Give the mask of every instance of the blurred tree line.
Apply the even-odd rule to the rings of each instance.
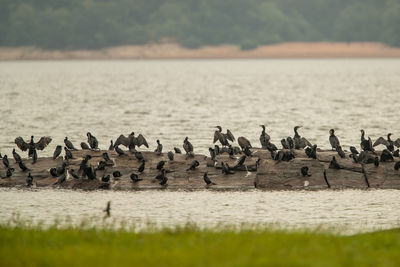
[[[31,45],[47,49],[95,49],[110,46],[156,42],[164,38],[175,41],[186,47],[195,48],[205,45],[233,44],[240,45],[242,49],[252,49],[260,45],[296,41],[379,41],[394,46],[400,46],[400,0],[112,0],[0,0],[0,46],[20,46]]]

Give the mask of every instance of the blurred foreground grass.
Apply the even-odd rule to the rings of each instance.
[[[35,227],[0,225],[0,266],[128,266],[273,266],[400,266],[400,229],[361,234],[350,236],[342,236],[314,231],[291,231],[262,229],[254,230],[216,229],[201,230],[194,226],[152,231],[144,231],[137,233],[127,230],[119,230],[77,227],[70,227],[59,229],[55,227],[45,228],[39,226]]]

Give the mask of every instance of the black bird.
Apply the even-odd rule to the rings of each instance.
[[[386,146],[389,151],[392,152],[394,151],[394,146],[399,147],[400,147],[400,138],[394,141],[391,140],[391,137],[392,133],[388,133],[387,136],[387,140],[386,140],[382,137],[380,137],[374,142],[373,147],[374,147],[381,144]]]
[[[305,166],[301,168],[301,173],[303,177],[307,177],[305,176],[309,177],[312,175],[308,173],[309,168],[306,166]]]
[[[52,177],[57,177],[58,176],[57,173],[57,169],[55,168],[51,168],[50,171],[49,171]]]
[[[353,155],[355,155],[359,154],[359,153],[355,147],[354,146],[350,146],[350,150]]]
[[[97,170],[105,170],[105,168],[107,165],[108,164],[104,161],[99,161],[98,166],[96,169]]]
[[[330,129],[329,133],[330,133],[329,139],[330,145],[331,143],[332,150],[337,150],[337,146],[340,146],[340,144],[339,140],[335,134],[334,135],[335,130],[334,129]]]
[[[157,140],[157,147],[154,152],[158,155],[161,155],[163,147],[163,146],[160,142],[160,140]]]
[[[62,151],[62,147],[61,145],[57,145],[53,154],[53,160],[54,160],[60,155]]]
[[[9,161],[7,155],[4,155],[2,159],[2,161],[5,167],[8,168],[9,168]]]
[[[342,168],[336,160],[336,158],[337,157],[333,156],[331,161],[330,162],[329,168],[336,169],[342,169]]]
[[[287,141],[288,140],[282,139],[281,140],[282,148],[285,149],[290,149],[289,145]]]
[[[79,176],[76,174],[74,169],[69,169],[69,173],[73,178],[78,179],[79,179]]]
[[[246,156],[244,155],[239,158],[237,164],[232,168],[236,170],[237,168],[243,165],[246,159]]]
[[[269,149],[270,153],[272,151],[277,151],[278,149],[275,144],[274,144],[270,142],[268,142],[266,147],[268,151]]]
[[[218,130],[214,132],[214,136],[213,143],[220,141],[221,145],[224,146],[228,146],[229,144],[228,140],[234,142],[235,140],[234,136],[233,135],[229,129],[228,129],[226,134],[222,133],[222,127],[220,126],[216,126],[216,127]]]
[[[398,149],[394,151],[393,154],[394,157],[399,157],[400,156],[399,153],[399,149]]]
[[[31,139],[29,143],[26,143],[23,139],[22,137],[17,137],[15,140],[15,142],[19,148],[23,151],[29,150],[28,151],[28,157],[32,157],[33,153],[33,151],[37,149],[40,150],[42,150],[53,140],[49,137],[41,137],[39,141],[35,143],[33,139],[34,139],[34,136],[31,136]]]
[[[140,178],[139,177],[137,174],[133,173],[130,175],[130,177],[133,183],[134,182],[135,183],[143,180],[144,179]]]
[[[13,156],[16,162],[17,163],[21,161],[22,161],[21,156],[15,151],[15,147],[12,152],[13,154]]]
[[[399,161],[397,162],[396,162],[394,166],[394,170],[398,171],[400,168],[400,161]]]
[[[73,156],[70,150],[66,147],[64,147],[65,155],[66,158],[69,159],[73,159]]]
[[[114,147],[113,140],[110,140],[110,145],[108,149],[108,150],[112,150],[110,151],[114,150]]]
[[[243,151],[246,156],[251,157],[252,153],[249,147],[245,147],[244,151]]]
[[[206,171],[203,176],[204,182],[205,180],[206,185],[216,185],[216,184],[212,182],[208,176],[208,174]]]
[[[316,148],[317,150],[317,145],[315,144],[311,147],[307,147],[305,150],[305,152],[309,159],[310,158],[317,159]]]
[[[66,174],[65,172],[59,176],[57,181],[58,182],[54,183],[54,185],[58,185],[61,184],[66,181]]]
[[[294,144],[294,148],[297,149],[303,149],[307,146],[312,146],[310,142],[306,139],[298,134],[298,129],[302,127],[303,126],[295,126],[294,129],[294,133],[295,133],[293,138]]]
[[[138,172],[141,173],[144,171],[145,167],[145,162],[143,159],[142,162],[138,169]]]
[[[216,157],[215,153],[215,150],[213,148],[209,147],[210,156],[213,161],[215,161],[215,155]]]
[[[33,176],[32,178],[31,173],[29,173],[26,179],[27,186],[30,187],[33,185]]]
[[[382,162],[394,161],[394,159],[391,153],[388,149],[384,149],[382,152],[380,160]]]
[[[118,154],[120,156],[126,155],[125,154],[125,153],[121,148],[120,149],[118,145],[117,147],[116,145],[115,150]]]
[[[122,144],[123,145],[129,149],[130,151],[135,152],[136,150],[136,146],[140,147],[143,145],[148,148],[149,146],[147,142],[147,141],[142,134],[139,134],[138,137],[135,137],[135,133],[133,132],[131,132],[127,137],[121,134],[116,140],[114,144],[114,147]]]
[[[28,170],[31,170],[27,168],[25,164],[21,161],[19,162],[18,163],[18,164],[21,170],[24,172]]]
[[[88,166],[86,166],[84,170],[84,176],[86,176],[89,178],[87,179],[93,180],[97,179],[96,176],[96,174],[93,168],[94,167]]]
[[[289,149],[294,149],[295,148],[295,144],[293,139],[291,137],[287,137],[287,139],[286,139]]]
[[[112,161],[109,156],[107,152],[104,152],[102,155],[103,159],[107,162],[112,162]]]
[[[87,166],[88,161],[92,158],[91,157],[90,155],[86,155],[82,161],[81,160],[79,171],[78,169],[78,174],[84,173],[84,170]]]
[[[162,180],[165,175],[165,169],[161,169],[161,170],[157,176],[156,175],[155,179],[160,180]]]
[[[110,215],[111,209],[111,201],[108,201],[107,204],[106,208],[102,211],[106,213],[105,217],[110,217],[111,213]]]
[[[244,150],[246,148],[252,148],[252,146],[249,140],[244,137],[239,137],[238,139],[238,143],[242,150]]]
[[[259,139],[263,149],[266,149],[270,140],[270,136],[265,132],[265,125],[260,125],[261,128],[262,126],[262,131],[260,136]]]
[[[98,142],[96,137],[94,136],[89,132],[87,133],[88,141],[89,145],[91,149],[98,149]]]
[[[139,161],[143,161],[144,159],[143,154],[141,152],[137,151],[136,153],[135,151],[135,156]]]
[[[102,181],[103,182],[108,183],[110,180],[110,175],[105,176],[104,174],[101,179]]]
[[[163,186],[166,185],[167,185],[168,178],[165,176],[165,170],[163,169],[161,182],[159,184]]]
[[[33,152],[32,161],[33,159],[32,164],[36,163],[38,158],[37,153],[37,152],[35,149]]]
[[[376,156],[374,160],[374,164],[377,168],[379,165],[379,158],[377,157]]]
[[[183,144],[183,147],[186,152],[186,154],[193,154],[194,150],[193,146],[190,142],[189,140],[188,142],[188,137],[185,137]]]
[[[365,151],[369,151],[374,152],[373,146],[372,145],[372,141],[370,137],[367,138],[369,139],[365,139],[365,132],[362,128],[362,130],[360,130],[361,134],[361,149]]]
[[[176,147],[174,147],[174,150],[176,154],[181,154],[182,153],[180,149]]]
[[[281,150],[275,155],[274,160],[278,161],[276,163],[276,164],[280,163],[282,161],[287,161],[287,162],[295,158],[294,153],[291,151],[285,151]]]
[[[220,147],[217,145],[215,145],[214,148],[215,155],[220,155],[221,154]]]
[[[67,167],[67,163],[66,162],[62,162],[64,163],[59,167],[56,169],[57,175],[58,176],[65,173],[66,167]]]
[[[159,162],[158,163],[156,167],[159,171],[160,170],[163,169],[164,165],[165,165],[166,161],[163,160]]]
[[[171,151],[170,150],[167,154],[168,157],[170,161],[173,161],[174,159],[174,153]]]
[[[119,172],[121,171],[114,171],[113,174],[114,180],[115,178],[119,178],[123,175]]]
[[[77,150],[72,143],[67,137],[65,137],[64,142],[65,145],[68,149],[73,150]]]
[[[341,146],[339,145],[336,146],[336,152],[337,150],[338,154],[341,158],[345,158],[345,154],[344,151],[343,151]]]
[[[14,168],[7,168],[6,175],[7,178],[12,176],[13,172],[14,172]]]
[[[89,150],[90,148],[85,142],[81,142],[80,145],[83,150]]]
[[[200,165],[198,161],[196,160],[194,160],[186,171],[193,170],[195,170],[196,167]]]
[[[227,174],[234,174],[234,173],[231,169],[229,165],[226,163],[223,162],[221,163],[222,167],[222,173]]]

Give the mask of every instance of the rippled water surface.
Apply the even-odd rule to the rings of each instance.
[[[236,137],[245,136],[257,146],[260,131],[259,124],[265,123],[274,143],[278,143],[281,138],[293,134],[293,125],[303,125],[301,134],[321,147],[328,147],[328,129],[335,128],[344,148],[359,143],[359,129],[363,128],[374,139],[389,132],[400,138],[400,127],[398,115],[400,92],[400,60],[358,60],[280,60],[120,61],[0,62],[0,111],[2,115],[0,122],[0,153],[10,154],[15,136],[23,137],[49,135],[53,137],[52,145],[38,156],[51,155],[54,149],[66,136],[77,145],[86,139],[85,133],[90,130],[99,140],[101,149],[108,147],[109,140],[132,131],[143,134],[149,142],[151,151],[155,148],[155,140],[160,139],[166,151],[181,145],[185,136],[190,137],[197,153],[206,153],[212,141],[213,126],[220,125],[231,130]],[[51,221],[60,216],[70,215],[72,219],[78,220],[85,216],[100,216],[107,200],[113,201],[113,216],[136,223],[148,220],[167,225],[191,220],[202,225],[276,222],[288,225],[317,225],[321,223],[347,225],[360,229],[388,228],[398,225],[400,214],[399,191],[281,192],[119,192],[26,191],[2,189],[0,193],[0,220],[8,220],[14,211],[27,219]]]

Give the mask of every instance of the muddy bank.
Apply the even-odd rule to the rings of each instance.
[[[99,50],[44,50],[33,47],[22,47],[16,48],[0,47],[0,60],[96,60],[119,59],[247,59],[270,58],[396,58],[400,57],[400,48],[389,47],[381,43],[339,43],[317,42],[315,43],[285,43],[273,45],[261,46],[253,50],[242,51],[239,47],[234,45],[212,46],[205,46],[198,49],[186,49],[175,43],[150,44],[139,46],[130,45],[124,46],[112,47]]]
[[[381,162],[377,167],[373,164],[362,165],[353,162],[346,152],[346,158],[340,158],[335,151],[318,151],[316,159],[308,158],[302,150],[294,150],[295,158],[287,162],[278,162],[272,159],[268,150],[252,149],[252,156],[247,157],[243,165],[234,170],[232,174],[226,174],[222,173],[221,165],[222,161],[232,167],[236,165],[238,160],[226,154],[217,156],[215,161],[204,155],[189,156],[182,154],[175,154],[174,160],[169,160],[166,153],[159,155],[153,152],[142,152],[146,162],[144,172],[140,174],[137,170],[141,163],[133,154],[127,151],[125,155],[120,156],[114,151],[99,151],[83,150],[73,151],[74,158],[69,160],[68,170],[79,171],[79,165],[83,157],[88,154],[92,156],[89,162],[89,166],[98,167],[99,161],[103,160],[102,153],[107,152],[113,162],[112,166],[108,166],[103,170],[97,171],[97,179],[80,178],[76,179],[68,174],[65,181],[59,184],[59,177],[52,177],[49,172],[50,168],[62,166],[63,161],[61,157],[54,160],[50,158],[41,158],[33,165],[31,159],[22,160],[30,170],[23,172],[12,158],[9,165],[15,169],[11,177],[5,178],[6,171],[2,163],[0,167],[0,187],[26,187],[26,177],[30,171],[34,179],[34,187],[42,187],[93,190],[101,189],[110,190],[145,190],[154,189],[183,190],[247,190],[256,188],[267,190],[326,190],[351,188],[356,189],[400,189],[400,172],[394,170],[394,162]],[[160,185],[160,181],[154,178],[161,172],[155,167],[162,160],[166,161],[164,166],[168,180],[166,185]],[[340,169],[329,168],[329,163],[334,154],[341,167]],[[216,185],[206,185],[202,177],[205,172]],[[129,176],[133,173],[137,173],[142,180],[134,183]],[[193,170],[187,170],[194,160],[199,161],[199,166]],[[304,166],[308,167],[310,176],[303,176],[300,170]],[[110,174],[111,178],[109,182],[102,182],[101,177]],[[113,171],[119,171],[123,175],[118,178],[113,178]]]

